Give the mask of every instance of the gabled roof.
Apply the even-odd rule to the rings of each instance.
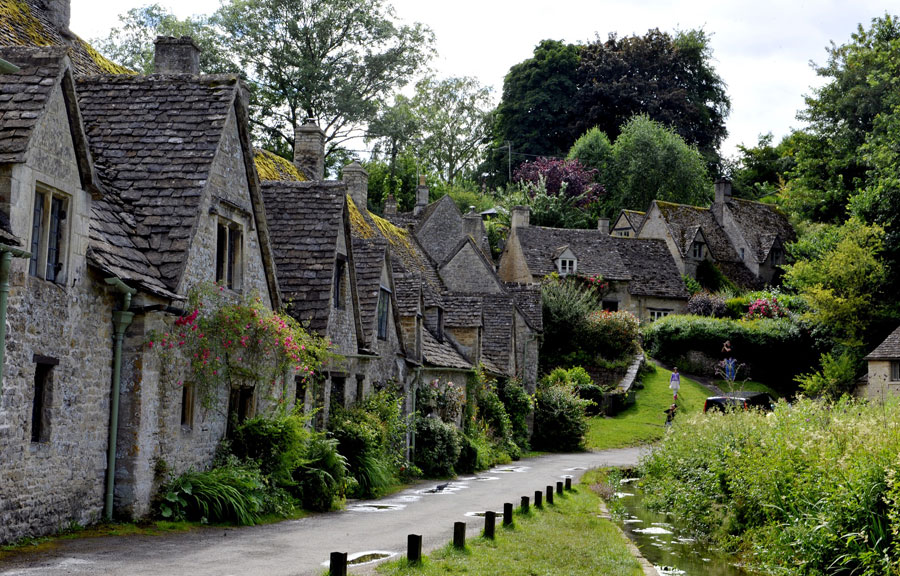
[[[320,182],[263,182],[262,187],[279,282],[285,299],[289,301],[289,314],[302,321],[309,321],[309,328],[322,334],[326,331],[330,311],[338,237],[346,232],[341,226],[346,212],[345,203],[346,185],[341,182]]]
[[[422,349],[425,364],[432,366],[467,370],[473,368],[472,364],[467,361],[453,346],[447,339],[440,343],[432,333],[426,328],[422,329]]]
[[[545,276],[557,271],[554,261],[568,247],[578,260],[578,273],[588,275],[601,274],[606,280],[630,280],[630,273],[617,252],[612,237],[597,230],[547,228],[536,226],[518,227],[514,231],[519,242],[529,270],[533,276]]]
[[[359,301],[361,322],[364,332],[376,330],[375,321],[381,285],[381,275],[387,254],[387,242],[382,238],[352,239],[354,261],[356,268],[357,290]],[[373,335],[366,333],[366,340],[370,342],[374,340]]]
[[[620,215],[620,216],[625,218],[628,223],[635,232],[639,231],[646,217],[646,213],[641,211],[622,209]]]
[[[507,292],[512,296],[516,306],[528,323],[535,331],[543,331],[542,315],[541,284],[530,284],[504,283]]]
[[[795,233],[786,216],[774,205],[735,198],[731,198],[726,205],[733,215],[734,223],[749,246],[752,256],[760,263],[765,262],[773,246],[778,242],[782,244],[793,241],[796,237]]]
[[[867,360],[900,360],[900,327],[898,327],[878,346],[864,358]]]
[[[134,243],[159,270],[162,280],[171,291],[176,289],[183,274],[194,231],[198,222],[200,204],[227,120],[235,108],[238,95],[237,78],[233,76],[155,76],[118,76],[82,77],[77,80],[78,97],[96,168],[107,192],[116,196],[116,203],[134,216]]]
[[[514,323],[514,306],[513,297],[508,294],[484,294],[484,307],[487,312],[484,316],[484,329],[482,349],[482,356],[488,359],[505,374],[508,370],[513,336],[512,332]]]
[[[724,262],[741,262],[738,255],[724,231],[715,219],[713,213],[706,208],[654,200],[651,205],[655,205],[665,221],[673,239],[681,252],[682,257],[689,256],[691,245],[697,233],[698,229],[702,230],[711,254],[717,263]]]
[[[479,327],[483,326],[482,317],[483,298],[481,296],[452,294],[444,295],[445,314],[444,312],[444,325],[451,328],[455,327],[466,328]]]
[[[38,0],[2,0],[0,4],[0,46],[60,46],[67,49],[77,74],[81,75],[98,74],[133,74],[133,72],[106,59],[79,37],[68,30],[60,30],[53,25],[42,2]]]
[[[616,248],[628,268],[632,278],[628,286],[628,292],[633,295],[667,298],[686,299],[690,296],[675,262],[664,240],[660,239],[614,238]]]

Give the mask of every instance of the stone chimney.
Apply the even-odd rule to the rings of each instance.
[[[416,190],[416,204],[413,211],[414,215],[418,215],[429,203],[429,190],[425,181],[425,175],[420,175],[419,184]]]
[[[71,14],[70,0],[42,0],[43,6],[51,23],[54,27],[59,29],[68,30],[70,22],[70,12]]]
[[[510,227],[511,229],[528,227],[530,218],[530,207],[526,206],[516,206],[512,208],[510,216]]]
[[[159,36],[155,39],[154,72],[158,74],[185,74],[196,75],[200,73],[200,50],[190,36],[183,36],[179,38]]]
[[[359,211],[363,212],[367,210],[367,200],[368,172],[357,162],[355,161],[344,167],[342,173],[342,181],[346,183],[350,195]]]
[[[463,217],[463,230],[464,234],[471,236],[477,245],[480,245],[484,234],[484,229],[481,215],[475,212],[475,206],[470,206],[468,211]]]
[[[598,231],[605,235],[609,235],[609,229],[610,219],[603,217],[598,218],[597,227]]]
[[[721,179],[715,182],[715,191],[714,202],[711,207],[711,210],[717,222],[721,225],[723,224],[724,212],[725,203],[731,199],[731,181],[726,179]]]
[[[309,118],[304,124],[295,128],[294,135],[295,139],[294,148],[294,165],[309,181],[319,181],[324,180],[324,149],[325,133]]]
[[[392,216],[398,214],[398,207],[397,202],[393,194],[390,192],[385,200],[384,211],[385,216]]]

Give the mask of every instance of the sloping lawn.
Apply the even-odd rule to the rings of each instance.
[[[672,404],[672,393],[668,386],[671,372],[657,366],[655,373],[645,376],[643,380],[644,389],[636,391],[636,403],[614,417],[597,417],[590,419],[586,442],[588,449],[598,450],[631,446],[655,441],[661,438],[665,431],[665,410]],[[702,412],[705,399],[712,394],[706,388],[682,375],[676,420],[683,419],[685,415]]]

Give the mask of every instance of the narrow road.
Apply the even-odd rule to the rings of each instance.
[[[434,489],[443,482],[423,483],[380,500],[350,502],[345,510],[270,525],[244,528],[208,528],[174,535],[89,538],[59,541],[59,545],[47,552],[24,553],[0,565],[0,576],[38,576],[83,575],[123,576],[280,576],[321,575],[326,569],[330,552],[339,551],[354,554],[377,551],[405,555],[407,534],[423,534],[423,548],[430,550],[443,546],[452,538],[453,522],[467,521],[468,538],[476,536],[483,527],[483,518],[471,514],[491,510],[501,512],[505,501],[518,506],[521,496],[531,496],[569,475],[576,481],[586,468],[604,466],[629,466],[637,464],[642,448],[630,448],[589,453],[547,455],[514,463],[472,476],[462,476],[441,490]],[[351,568],[351,573],[360,574],[370,570],[365,565]]]

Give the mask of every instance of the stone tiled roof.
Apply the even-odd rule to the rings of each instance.
[[[878,346],[864,358],[867,360],[900,360],[900,327],[898,327]]]
[[[65,49],[58,47],[32,48],[8,48],[0,48],[0,57],[20,67],[19,71],[0,74],[0,162],[22,162],[33,131],[42,116],[54,89],[58,85],[65,66]]]
[[[71,31],[58,29],[52,24],[42,3],[38,0],[1,0],[0,5],[0,46],[60,46],[67,49],[77,74],[87,75],[96,74],[133,74],[133,72],[108,60]]]
[[[616,250],[612,238],[598,230],[564,229],[529,226],[515,230],[530,272],[534,276],[545,276],[557,271],[553,256],[560,254],[567,248],[573,252],[577,259],[578,274],[591,275],[601,274],[606,280],[630,280],[630,273]]]
[[[635,232],[639,231],[646,217],[646,213],[639,211],[623,209],[622,214],[627,220]]]
[[[362,326],[364,331],[376,330],[375,320],[381,284],[381,274],[386,255],[387,242],[381,238],[365,239],[353,239],[352,246],[356,270],[357,288]],[[366,334],[367,341],[373,341],[372,334]]]
[[[540,284],[529,284],[505,283],[505,288],[513,298],[517,308],[523,315],[530,326],[537,331],[543,331],[542,314],[541,289]]]
[[[399,312],[402,317],[414,317],[419,311],[419,300],[421,291],[422,281],[412,276],[399,277],[395,275],[394,278],[395,298],[397,302]],[[398,270],[397,265],[392,263],[392,270]]]
[[[461,369],[471,369],[474,367],[446,340],[440,343],[433,334],[427,329],[423,329],[422,349],[425,363],[431,366]]]
[[[654,201],[659,209],[669,228],[673,238],[683,257],[690,254],[691,246],[698,229],[701,229],[713,258],[718,262],[740,262],[740,258],[721,226],[717,223],[713,214],[709,209],[705,208],[659,201]]]
[[[677,266],[664,240],[658,239],[614,238],[616,248],[629,270],[632,278],[628,285],[628,292],[633,295],[669,298],[688,299],[689,295]]]
[[[463,328],[478,327],[482,327],[482,316],[483,298],[479,296],[469,295],[460,295],[451,293],[444,296],[444,304],[445,308],[444,317],[444,325],[447,327],[459,327]]]
[[[254,149],[254,161],[260,180],[289,181],[305,181],[307,180],[294,164],[278,155],[266,150],[260,149]]]
[[[505,373],[507,371],[505,367],[509,366],[509,356],[511,351],[514,305],[512,295],[500,293],[483,295],[485,312],[484,317],[484,329],[482,349],[482,354]]]
[[[331,307],[332,289],[338,237],[344,233],[341,225],[345,207],[346,186],[340,182],[262,182],[262,188],[279,282],[284,299],[290,302],[289,311],[298,320],[309,323],[309,327],[321,334],[325,332]]]
[[[173,291],[180,281],[199,214],[201,196],[229,114],[234,108],[238,78],[231,76],[209,76],[195,77],[183,75],[140,77],[123,76],[83,77],[78,79],[78,96],[95,165],[106,190],[116,196],[125,210],[134,216],[134,244],[158,269],[166,286]]]
[[[796,237],[795,233],[786,216],[774,205],[733,198],[727,202],[727,206],[734,215],[734,221],[741,234],[750,246],[750,251],[757,262],[761,263],[766,260],[777,238],[783,243],[792,242]]]

